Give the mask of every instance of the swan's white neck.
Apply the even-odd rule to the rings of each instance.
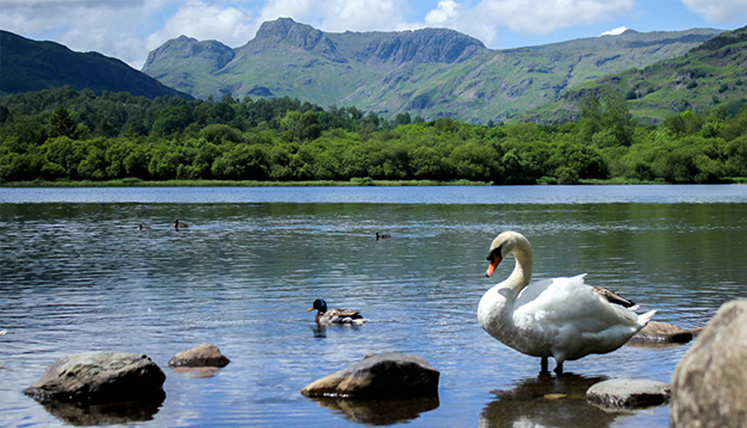
[[[511,253],[516,258],[514,269],[507,279],[489,289],[483,296],[478,307],[478,320],[482,327],[494,337],[510,346],[516,327],[513,320],[514,304],[519,292],[530,282],[533,271],[534,260],[531,246],[526,239],[519,239]]]
[[[509,287],[515,290],[516,294],[530,282],[533,272],[534,258],[531,246],[527,245],[520,245],[515,249],[513,253],[516,259],[514,268],[510,276],[502,283],[505,287]]]

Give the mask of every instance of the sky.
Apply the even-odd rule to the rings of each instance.
[[[729,30],[747,25],[747,0],[386,0],[0,0],[0,28],[34,40],[51,40],[65,45],[75,51],[96,51],[122,60],[137,69],[141,69],[149,53],[170,39],[185,35],[201,40],[217,40],[231,47],[239,47],[252,39],[262,22],[287,17],[327,32],[362,31],[401,31],[429,27],[450,28],[477,38],[492,50],[545,44],[574,39],[618,33],[627,28],[642,32],[657,31],[676,31],[699,27]]]

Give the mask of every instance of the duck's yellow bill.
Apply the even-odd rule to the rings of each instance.
[[[313,310],[315,308],[312,307],[310,308],[305,312],[309,312]]]

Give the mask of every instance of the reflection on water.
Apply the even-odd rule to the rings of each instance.
[[[612,426],[618,415],[606,412],[588,403],[585,398],[586,390],[594,384],[607,379],[603,377],[589,377],[567,374],[559,377],[543,376],[522,380],[510,390],[493,392],[498,398],[487,405],[481,414],[479,426],[485,428],[495,428],[525,426],[530,427],[555,427],[600,428]]]
[[[48,412],[67,424],[78,426],[111,425],[127,425],[136,422],[150,421],[158,411],[163,401],[162,397],[160,401],[110,403],[85,405],[78,403],[50,401],[41,404]]]
[[[408,422],[417,418],[422,413],[438,408],[439,404],[438,397],[403,399],[379,400],[368,400],[356,399],[316,397],[311,399],[321,405],[337,413],[344,415],[346,420],[370,426],[389,425]]]
[[[19,391],[34,383],[47,366],[62,356],[85,351],[118,351],[145,353],[163,368],[175,353],[209,341],[219,347],[233,363],[206,378],[167,370],[166,399],[156,414],[142,419],[141,426],[354,426],[359,423],[438,427],[471,426],[479,420],[488,426],[529,419],[551,424],[542,416],[550,412],[560,419],[588,413],[601,425],[667,427],[666,408],[629,415],[600,415],[574,399],[494,397],[490,390],[522,391],[535,380],[539,359],[523,356],[492,339],[476,323],[476,307],[481,295],[495,282],[484,278],[486,248],[499,230],[516,229],[524,233],[535,247],[535,279],[588,272],[588,283],[614,289],[648,309],[658,309],[656,319],[686,328],[703,327],[723,302],[745,296],[747,228],[747,203],[647,204],[626,203],[574,204],[504,204],[499,200],[489,204],[328,203],[0,203],[0,330],[8,330],[0,339],[0,426],[58,426],[59,419]],[[335,411],[300,395],[301,388],[370,354],[397,351],[419,355],[440,372],[439,401],[421,406],[389,402],[395,409],[379,412],[352,402],[331,403]],[[624,347],[610,354],[592,356],[567,363],[566,369],[584,378],[623,377],[669,381],[676,364],[690,345],[669,348]],[[316,298],[324,298],[331,306],[360,309],[370,321],[361,327],[318,330],[306,308]],[[192,225],[189,229],[174,231],[175,217]],[[393,235],[391,239],[375,241],[376,230]],[[138,230],[138,223],[150,224],[151,230]],[[381,415],[401,415],[383,421]],[[496,274],[507,276],[511,266]]]

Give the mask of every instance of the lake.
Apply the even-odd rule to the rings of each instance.
[[[121,351],[147,354],[164,370],[166,399],[155,413],[129,418],[91,421],[153,427],[210,426],[318,426],[405,425],[419,427],[483,426],[668,427],[668,406],[627,413],[604,413],[579,398],[587,386],[603,378],[625,377],[669,382],[674,368],[689,346],[653,347],[625,346],[609,354],[591,356],[564,364],[568,377],[539,379],[539,359],[522,355],[491,338],[476,322],[476,306],[484,291],[510,273],[513,261],[502,264],[490,279],[484,277],[488,245],[500,231],[511,229],[524,233],[534,245],[536,260],[534,279],[588,273],[586,282],[615,290],[641,304],[641,310],[658,309],[655,319],[688,328],[704,326],[725,301],[746,297],[747,186],[528,186],[460,187],[132,188],[0,188],[0,330],[8,330],[0,339],[0,426],[53,426],[76,422],[27,398],[21,391],[38,380],[46,367],[60,357],[83,351]],[[301,388],[370,354],[395,350],[420,356],[441,372],[438,400],[386,403],[311,400],[299,394]],[[206,342],[215,344],[232,362],[212,376],[174,372],[166,364],[175,353]],[[333,307],[359,309],[370,322],[358,328],[342,327],[316,331],[309,307],[315,298],[323,298]],[[551,392],[568,392],[568,399],[551,401],[542,397]],[[174,231],[174,218],[191,224],[191,228]],[[393,238],[375,241],[375,231],[391,234]],[[139,231],[140,222],[152,228]]]

